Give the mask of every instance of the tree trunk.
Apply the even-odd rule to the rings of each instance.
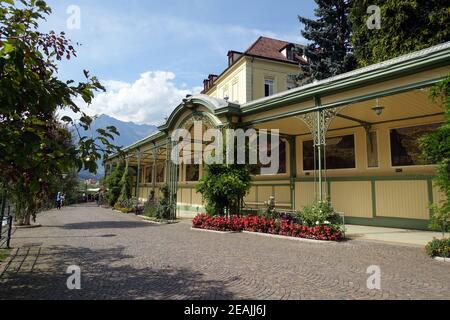
[[[26,213],[24,219],[24,221],[23,225],[26,226],[30,226],[31,224],[31,215],[30,213]]]

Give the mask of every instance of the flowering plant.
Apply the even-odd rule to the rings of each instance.
[[[219,217],[211,217],[204,214],[200,214],[194,218],[193,223],[193,227],[200,229],[205,229],[217,231],[242,231],[243,229],[242,222],[240,218],[236,216],[234,216],[227,218],[221,216]]]
[[[435,239],[429,243],[426,247],[426,250],[428,254],[432,257],[437,257],[450,258],[450,238],[439,239]]]
[[[284,219],[270,219],[265,217],[253,216],[242,217],[234,216],[228,218],[222,217],[210,217],[202,213],[193,219],[193,227],[195,228],[219,231],[245,231],[262,233],[317,240],[330,241],[342,241],[343,235],[339,227],[336,227],[332,225],[325,225],[321,224],[314,226],[308,226],[296,223],[290,220]]]

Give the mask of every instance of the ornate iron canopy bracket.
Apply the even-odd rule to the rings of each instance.
[[[337,117],[341,111],[347,107],[337,107],[332,109],[318,110],[318,111],[305,114],[297,116],[296,117],[304,122],[310,131],[313,137],[314,144],[316,147],[321,146],[326,146],[326,137],[327,133],[332,121]]]
[[[315,180],[315,186],[316,198],[320,201],[324,201],[324,196],[323,183],[326,182],[326,175],[323,174],[326,172],[326,163],[323,164],[326,158],[325,154],[326,140],[326,136],[331,123],[335,118],[346,106],[320,110],[295,117],[304,122],[312,134],[313,138],[315,153],[315,159],[317,159],[318,167],[315,167],[314,174],[319,178]],[[314,162],[316,165],[316,160]]]

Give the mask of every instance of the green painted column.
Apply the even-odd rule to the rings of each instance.
[[[138,164],[137,165],[137,170],[136,185],[136,189],[135,196],[138,200],[139,198],[140,185],[141,167],[141,162],[142,154],[138,148],[137,154],[136,152],[137,160]]]
[[[171,151],[170,149],[171,141],[170,136],[167,140],[166,145],[166,159],[165,181],[165,182],[168,186],[170,182],[170,155]]]
[[[172,208],[171,216],[173,220],[176,219],[177,204],[178,172],[177,174],[178,166],[171,160],[171,155],[174,143],[169,136],[167,141],[166,162],[166,184],[169,189],[170,204]]]
[[[292,210],[295,210],[295,184],[297,176],[297,162],[296,141],[296,137],[294,136],[290,136],[288,140],[289,144],[290,152],[290,180],[291,196],[291,200]]]
[[[317,125],[316,140],[316,146],[318,161],[318,171],[317,169],[318,177],[318,199],[319,201],[323,201],[323,181],[322,160],[322,142],[323,136],[322,138],[323,132],[322,123],[321,119],[322,115],[321,111],[317,111],[316,116]]]
[[[158,151],[155,146],[155,148],[153,150],[153,159],[152,176],[152,186],[155,198],[156,198],[156,173],[157,157]]]

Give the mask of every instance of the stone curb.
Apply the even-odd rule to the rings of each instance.
[[[312,239],[308,239],[292,237],[287,236],[277,235],[262,233],[257,232],[243,231],[244,234],[248,234],[261,236],[270,238],[286,240],[296,241],[308,243],[321,244],[338,244],[338,242],[334,241],[316,240]]]
[[[450,258],[436,257],[432,258],[437,261],[442,262],[450,263]]]
[[[134,214],[133,212],[129,213],[125,213],[121,211],[113,209],[112,211],[119,214],[125,215],[129,215]]]
[[[160,225],[165,225],[168,223],[163,223],[155,221],[149,220],[148,220],[143,216],[139,216],[141,215],[137,216],[138,217],[141,219],[142,219],[143,222],[146,222],[151,224]]]
[[[191,227],[191,230],[195,231],[206,232],[220,234],[237,234],[242,232],[226,231],[218,231],[214,230],[202,229]]]
[[[39,224],[28,226],[24,226],[14,225],[13,223],[13,227],[19,229],[28,229],[41,228],[42,226],[43,225]]]
[[[268,234],[255,232],[245,231],[240,232],[228,231],[219,231],[204,229],[202,229],[191,227],[191,230],[198,231],[220,234],[247,234],[260,236],[278,239],[296,241],[319,244],[335,244],[338,242],[330,241],[316,240],[291,237],[285,236]]]
[[[153,221],[148,219],[144,216],[140,215],[136,216],[142,219],[142,221],[154,224],[161,225],[169,225],[178,223],[178,221],[173,222],[167,221],[169,222],[163,222]]]

